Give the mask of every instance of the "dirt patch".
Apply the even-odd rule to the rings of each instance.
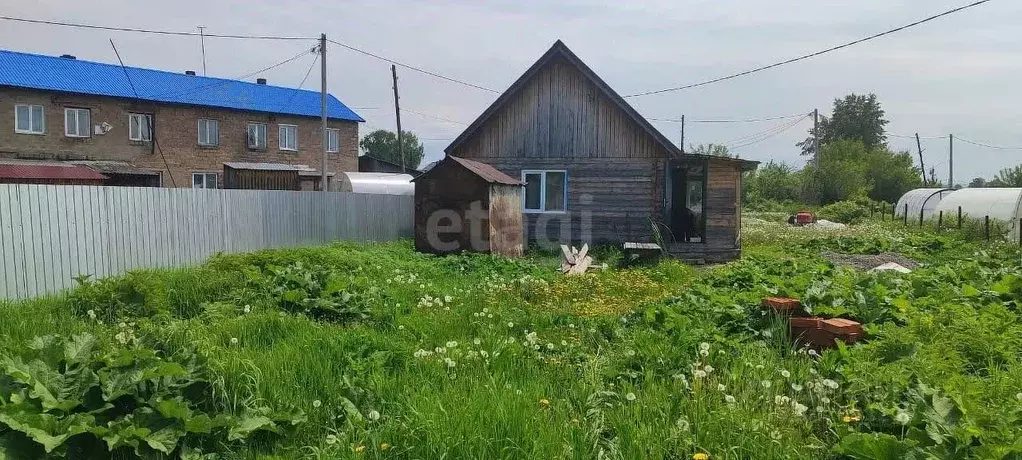
[[[864,255],[852,254],[844,254],[829,252],[824,252],[820,254],[828,260],[838,266],[850,266],[862,270],[868,270],[881,265],[892,262],[896,263],[910,269],[915,269],[919,267],[918,263],[906,257],[896,253],[886,252],[878,254],[868,254]]]

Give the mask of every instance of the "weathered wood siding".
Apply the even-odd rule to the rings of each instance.
[[[523,253],[523,237],[521,191],[521,185],[490,184],[489,215],[489,238],[490,252],[508,257],[520,257]]]
[[[626,241],[651,241],[649,217],[661,218],[662,183],[656,184],[656,174],[668,152],[574,66],[561,59],[555,59],[546,66],[469,138],[449,153],[453,155],[482,161],[517,179],[525,169],[563,169],[568,171],[568,200],[566,213],[524,214],[524,223],[528,240],[615,242]]]
[[[441,254],[464,251],[489,252],[489,222],[488,215],[484,213],[468,213],[471,209],[486,210],[489,206],[489,184],[480,177],[465,169],[447,161],[436,166],[429,176],[415,182],[415,247],[417,251]]]
[[[708,163],[706,194],[706,243],[694,243],[674,244],[669,247],[670,252],[679,256],[703,259],[714,262],[731,260],[740,256],[741,247],[739,238],[740,212],[741,169],[737,164],[725,161],[718,161],[710,159]]]

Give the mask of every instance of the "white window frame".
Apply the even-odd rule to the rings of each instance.
[[[267,149],[268,139],[268,127],[266,123],[256,122],[248,122],[246,129],[246,144],[248,149],[260,151]],[[253,127],[262,127],[262,141],[261,146],[258,142],[258,135],[257,138],[257,142],[254,146],[252,143],[252,138],[251,134]]]
[[[27,134],[42,135],[46,133],[45,109],[42,105],[32,104],[15,104],[15,133],[22,134]],[[29,126],[28,130],[17,129],[19,124],[18,109],[25,106],[29,112],[29,118],[28,120]],[[41,114],[42,126],[38,127],[40,130],[34,130],[32,113],[34,109],[38,109]]]
[[[87,108],[82,108],[66,107],[64,111],[65,136],[73,138],[87,138],[91,137],[91,110]],[[83,111],[88,117],[88,122],[86,125],[86,133],[77,132],[80,124],[80,118]],[[67,122],[68,114],[73,112],[75,115],[75,133],[73,133],[69,130],[70,126]]]
[[[192,172],[192,180],[191,184],[193,189],[218,189],[218,174],[214,172]],[[203,178],[203,187],[195,187],[195,177],[199,176]],[[213,182],[213,187],[207,187],[210,176],[213,176],[214,184]]]
[[[197,122],[197,144],[204,147],[219,147],[219,119],[200,118]],[[214,139],[209,139],[209,125],[211,122],[216,128],[216,135]],[[207,139],[202,139],[202,126],[205,122],[207,125]]]
[[[129,113],[128,136],[130,141],[148,142],[152,142],[152,118],[151,114],[139,113]],[[147,132],[143,132],[141,123],[139,123],[139,137],[132,137],[132,124],[136,119],[140,119],[144,118],[146,121]]]
[[[539,174],[541,178],[540,195],[540,208],[527,208],[527,202],[526,198],[527,188],[522,186],[522,207],[523,213],[532,214],[548,213],[549,214],[563,214],[567,212],[568,206],[568,172],[564,169],[546,169],[542,170],[523,170],[521,174],[521,179],[524,184],[526,181],[526,176],[532,174]],[[546,195],[547,173],[564,173],[564,195],[563,197],[564,209],[560,210],[546,210]]]
[[[329,128],[325,131],[327,132],[326,141],[327,142],[326,151],[328,153],[339,153],[339,148],[340,130],[336,128]]]
[[[278,146],[279,150],[284,151],[298,151],[298,126],[289,124],[280,124],[278,127]],[[282,135],[288,128],[293,128],[294,132],[293,140],[295,145],[292,147],[285,145],[286,136]]]

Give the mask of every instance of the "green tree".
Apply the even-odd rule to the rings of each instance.
[[[1002,169],[991,182],[991,184],[995,183],[998,185],[992,185],[990,186],[1003,187],[1022,187],[1022,164],[1014,167]]]
[[[885,148],[887,140],[885,126],[889,122],[884,118],[885,113],[875,94],[861,95],[852,93],[841,99],[834,99],[831,118],[821,116],[818,129],[821,149],[826,145],[841,140],[856,140],[861,142],[867,150]],[[809,128],[809,138],[797,144],[802,150],[803,155],[813,155],[813,129]]]
[[[923,182],[921,178],[919,169],[914,166],[911,154],[907,152],[892,152],[885,148],[876,148],[869,151],[867,158],[866,179],[871,185],[868,197],[874,200],[894,203],[905,193],[913,189],[923,186]]]
[[[367,155],[399,165],[402,163],[398,148],[397,136],[395,132],[380,129],[369,133],[362,138],[359,145]],[[405,166],[409,169],[417,169],[424,157],[424,147],[414,133],[402,130],[402,141]]]
[[[982,188],[986,187],[987,183],[987,182],[984,178],[980,177],[975,177],[977,178],[972,179],[968,185],[969,188]]]
[[[730,154],[729,150],[726,145],[721,144],[710,143],[695,145],[690,144],[688,153],[695,154],[715,156],[726,157],[735,157],[735,155]]]
[[[748,202],[755,202],[766,200],[782,202],[799,200],[801,196],[802,182],[801,172],[792,166],[782,162],[769,161],[765,164],[760,165],[757,169],[747,174],[743,180],[743,195]]]
[[[863,197],[867,194],[871,187],[866,178],[866,172],[869,167],[869,152],[861,142],[842,140],[823,145],[818,156],[818,162],[809,162],[804,170],[806,179],[802,186],[816,190],[806,190],[807,195],[817,197],[821,205]]]

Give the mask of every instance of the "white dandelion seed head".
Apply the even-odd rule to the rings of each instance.
[[[839,384],[835,381],[830,379],[823,379],[823,384],[827,387],[833,390],[835,390],[839,388]]]
[[[634,393],[630,392],[625,395],[625,399],[629,401],[633,401],[636,399],[636,395]]]
[[[239,342],[238,338],[234,337],[233,336],[230,340],[230,343],[233,345],[237,345]]]
[[[246,313],[246,314],[251,312],[251,306],[249,305],[245,305],[243,309],[244,313]]]
[[[372,421],[377,421],[381,418],[381,414],[378,411],[374,410],[370,410],[368,414],[367,413],[367,418]]]
[[[636,354],[635,350],[630,349],[626,351],[626,355],[630,357],[634,357]]]
[[[477,338],[473,339],[473,344],[478,346],[479,345],[481,344],[481,340],[482,339]]]
[[[761,383],[762,387],[765,388],[770,388],[772,384],[772,382],[768,380],[763,380]]]
[[[703,369],[704,370],[706,374],[708,374],[712,373],[715,369],[710,365],[706,365]]]
[[[796,416],[804,416],[809,407],[794,401],[792,401],[792,409]]]
[[[820,356],[819,355],[817,351],[813,349],[809,348],[807,352],[809,356],[816,357]]]
[[[709,350],[710,346],[710,344],[706,342],[703,342],[699,344],[699,347],[700,351],[706,350],[707,351]]]
[[[514,323],[512,322],[508,322],[507,325],[508,328],[512,328],[514,327]]]
[[[322,403],[319,399],[312,401],[312,405],[314,408],[318,408],[321,407]]]
[[[449,348],[457,348],[458,344],[458,342],[454,341],[449,341],[446,343],[446,347]]]
[[[707,373],[702,370],[698,369],[694,371],[693,372],[693,377],[697,379],[701,379],[706,377]]]
[[[707,350],[700,350],[699,352],[700,356],[704,357],[708,357],[709,353],[709,351]]]
[[[561,346],[566,347],[568,346],[568,342],[566,340],[562,340],[561,342]]]
[[[895,422],[901,425],[907,425],[911,422],[912,418],[911,414],[903,410],[899,410],[894,418]]]
[[[796,392],[800,392],[803,390],[803,386],[799,384],[793,383],[791,385],[792,390]]]
[[[717,386],[717,390],[722,392],[726,390],[726,386],[723,384],[718,384]]]
[[[784,378],[790,378],[791,375],[789,371],[787,370],[783,370],[782,369],[781,374]]]
[[[553,343],[552,342],[548,342],[546,345],[546,348],[549,350],[554,350],[555,347]]]
[[[776,397],[775,395],[774,401],[776,405],[785,405],[789,403],[790,402],[790,398],[786,396],[781,395],[777,395]]]
[[[830,399],[826,397],[822,397],[821,399],[820,397],[820,402],[822,402],[824,404],[828,404],[830,403]]]
[[[404,330],[405,328],[405,326],[403,325],[399,325],[398,328],[400,330]]]
[[[809,370],[810,374],[815,375],[817,375],[818,372],[817,371],[815,368],[810,368]]]
[[[725,397],[724,398],[726,403],[730,404],[734,404],[736,401],[735,397],[731,395],[725,395]]]
[[[762,333],[763,337],[767,338],[771,338],[772,336],[772,332],[769,330],[763,330]]]

